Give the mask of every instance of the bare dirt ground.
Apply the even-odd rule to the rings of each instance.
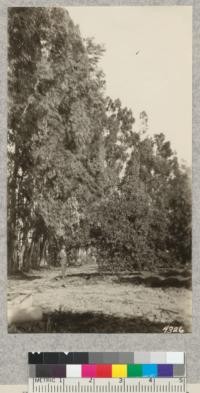
[[[65,280],[61,278],[59,268],[50,269],[44,268],[38,271],[33,271],[26,275],[11,277],[8,281],[8,310],[9,332],[91,332],[115,333],[130,332],[146,333],[151,332],[161,333],[166,325],[182,327],[186,333],[191,331],[191,317],[192,313],[191,298],[191,281],[187,273],[170,271],[152,276],[152,272],[137,272],[118,275],[99,274],[95,265],[80,267],[68,267]],[[24,319],[22,314],[26,314]]]

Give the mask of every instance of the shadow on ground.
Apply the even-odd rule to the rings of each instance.
[[[173,277],[169,277],[165,278],[157,276],[148,277],[144,277],[139,275],[138,276],[124,277],[120,277],[114,282],[131,284],[138,285],[143,285],[147,287],[156,288],[167,288],[171,287],[180,288],[185,288],[190,289],[192,284],[191,278]]]
[[[104,313],[94,313],[90,312],[82,313],[56,311],[52,313],[45,314],[43,320],[39,322],[29,323],[24,323],[21,325],[16,325],[9,328],[9,333],[162,333],[166,323],[152,322],[143,318],[123,318],[102,314]],[[175,326],[180,326],[179,322],[173,320],[172,325]],[[183,328],[185,333],[189,332],[186,326],[181,325]]]
[[[28,274],[24,272],[20,271],[17,273],[13,274],[8,278],[15,280],[30,281],[38,279],[41,279],[42,277],[42,275],[36,275],[34,271],[34,274]]]

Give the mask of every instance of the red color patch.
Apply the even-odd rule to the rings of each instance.
[[[112,365],[101,364],[99,365],[100,364],[96,365],[96,378],[112,378]]]

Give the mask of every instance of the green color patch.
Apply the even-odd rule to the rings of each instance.
[[[142,365],[138,364],[128,364],[127,371],[127,376],[128,378],[133,377],[142,377],[143,373],[142,375]]]

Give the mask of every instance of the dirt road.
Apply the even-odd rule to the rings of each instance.
[[[47,331],[74,332],[80,331],[97,332],[162,332],[163,327],[167,325],[182,326],[186,332],[191,331],[191,290],[186,287],[168,287],[163,284],[162,288],[157,281],[164,278],[155,276],[155,285],[148,285],[148,280],[152,279],[152,274],[145,272],[131,276],[99,275],[96,271],[95,266],[91,266],[86,269],[81,267],[69,267],[65,280],[60,277],[60,269],[49,270],[45,269],[37,272],[31,273],[26,277],[14,277],[8,280],[8,315],[12,314],[16,309],[24,310],[30,307],[39,308],[46,316],[46,320],[37,324],[25,323],[10,327],[10,331],[19,332]]]

